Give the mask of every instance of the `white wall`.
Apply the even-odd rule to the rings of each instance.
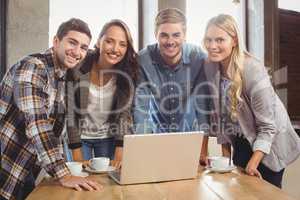
[[[187,42],[193,43],[197,45],[202,45],[202,41],[204,36],[206,26],[208,22],[211,18],[216,16],[222,13],[231,15],[235,18],[239,25],[240,31],[244,34],[244,27],[241,22],[244,20],[242,10],[242,5],[245,1],[243,0],[239,4],[235,4],[230,1],[210,0],[204,3],[198,0],[187,0],[186,10],[187,22]]]
[[[156,14],[157,16],[158,8],[158,2],[156,1],[150,0],[152,1],[147,0],[143,0],[143,41],[143,47],[145,47],[150,44],[152,44],[156,42],[155,35],[155,29],[154,25]]]
[[[253,1],[249,1],[248,5],[249,11],[248,9],[249,15],[249,44],[248,49],[250,53],[251,53],[262,61],[264,61],[265,52],[265,48],[264,43],[265,43],[264,34],[264,0],[257,0]]]
[[[92,40],[89,48],[93,48],[94,44],[96,44],[99,34],[104,24],[109,21],[113,19],[121,19],[128,25],[133,38],[135,50],[138,46],[138,0],[110,0],[106,1],[102,0],[87,0],[89,1],[81,0],[50,0],[50,16],[49,23],[50,27],[49,32],[49,46],[51,46],[53,38],[56,33],[58,26],[64,21],[66,21],[73,17],[82,19],[88,24],[92,34]]]
[[[295,11],[300,12],[300,5],[299,1],[297,4],[295,1],[296,0],[278,0],[278,7],[284,9],[291,10]]]

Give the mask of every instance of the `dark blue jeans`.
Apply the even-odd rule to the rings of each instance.
[[[233,163],[237,166],[241,167],[245,169],[247,165],[247,164],[251,157],[253,153],[252,149],[249,143],[246,139],[238,137],[237,136],[233,145],[234,152],[233,155]],[[283,178],[284,169],[278,172],[273,171],[266,166],[264,164],[260,163],[257,169],[261,174],[264,180],[280,188],[282,187],[282,176]]]
[[[94,152],[94,157],[108,157],[112,160],[114,156],[115,146],[114,138],[107,138],[105,139],[82,139],[82,146],[83,156],[85,160],[88,160],[92,158]]]

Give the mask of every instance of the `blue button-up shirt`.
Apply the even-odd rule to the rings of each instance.
[[[159,51],[158,45],[154,44],[147,47],[139,52],[139,63],[141,66],[140,76],[135,95],[133,113],[137,133],[152,133],[169,132],[192,131],[196,131],[204,128],[209,123],[207,114],[210,109],[209,101],[206,97],[208,95],[208,90],[205,84],[206,80],[203,64],[206,56],[199,47],[189,44],[183,44],[181,61],[175,67],[171,67],[164,63]]]

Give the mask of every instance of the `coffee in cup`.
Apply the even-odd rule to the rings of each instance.
[[[66,162],[66,164],[71,173],[71,174],[77,176],[75,175],[80,175],[80,174],[82,171],[82,163],[78,162]]]
[[[110,160],[108,157],[94,157],[96,158],[92,158],[90,161],[90,165],[92,169],[99,171],[103,171],[107,170],[108,166],[109,166]]]

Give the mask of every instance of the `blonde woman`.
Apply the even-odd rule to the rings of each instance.
[[[226,156],[230,155],[230,144],[233,148],[233,163],[238,166],[244,168],[246,173],[250,175],[260,177],[264,179],[277,187],[281,187],[282,177],[285,167],[292,162],[297,159],[300,153],[300,141],[291,124],[287,113],[282,103],[274,91],[267,72],[262,63],[245,51],[235,20],[231,16],[222,14],[211,19],[207,24],[204,40],[204,46],[208,53],[208,62],[205,66],[208,78],[215,89],[211,91],[218,98],[214,99],[215,111],[214,119],[219,128],[215,133],[217,135],[218,143],[223,144],[223,154]]]

